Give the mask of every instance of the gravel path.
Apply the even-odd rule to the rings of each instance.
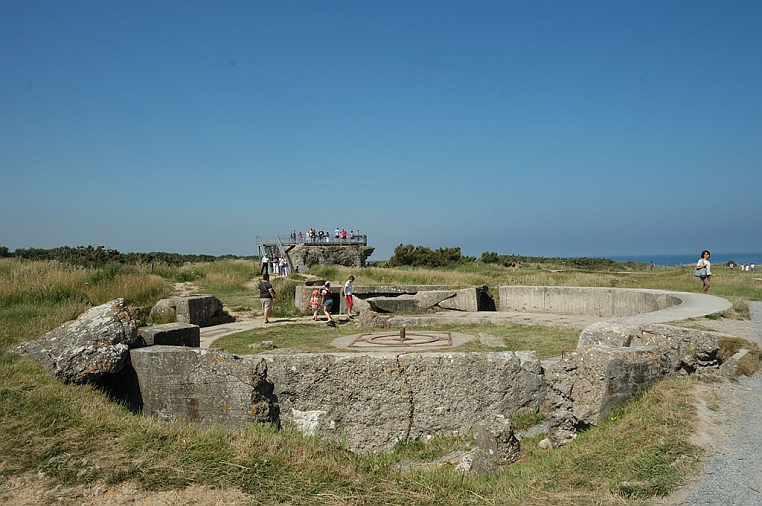
[[[762,372],[751,378],[742,378],[736,383],[725,383],[716,387],[716,394],[722,405],[722,412],[718,415],[723,424],[716,429],[721,433],[718,438],[716,452],[706,462],[702,473],[695,482],[679,490],[670,496],[668,504],[675,506],[711,506],[715,505],[758,506],[762,504]],[[744,337],[754,339],[762,346],[762,302],[749,302],[752,326],[750,334]]]

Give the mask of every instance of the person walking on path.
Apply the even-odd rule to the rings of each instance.
[[[265,252],[262,257],[261,260],[261,266],[260,275],[269,273],[269,259],[267,253]]]
[[[274,290],[269,280],[269,274],[265,273],[262,280],[259,285],[260,298],[262,305],[264,320],[265,324],[269,323],[269,316],[272,309],[272,306],[276,299]]]
[[[330,283],[326,281],[322,290],[321,291],[321,303],[324,312],[327,318],[327,325],[333,326],[335,323],[331,316],[331,312],[333,301]]]
[[[706,294],[710,286],[711,270],[711,265],[709,261],[710,256],[710,252],[707,250],[702,250],[701,256],[696,265],[697,270],[705,269],[705,274],[700,274],[699,276],[702,281],[703,285],[701,292],[702,293]]]
[[[348,279],[345,283],[344,287],[342,291],[342,296],[346,297],[347,303],[347,314],[348,318],[352,318],[355,316],[352,314],[353,304],[353,287],[352,283],[355,277],[350,275]]]

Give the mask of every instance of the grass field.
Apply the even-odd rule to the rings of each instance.
[[[645,504],[677,487],[694,468],[702,451],[688,442],[695,411],[691,402],[690,385],[707,379],[674,377],[657,384],[601,425],[582,433],[572,444],[551,451],[538,448],[536,439],[522,441],[523,459],[491,476],[476,478],[454,475],[449,467],[425,470],[400,464],[432,459],[470,442],[438,437],[429,443],[409,442],[388,455],[355,455],[338,445],[265,426],[253,426],[242,433],[217,427],[203,429],[186,423],[165,424],[127,411],[90,386],[64,385],[7,350],[23,341],[35,339],[96,304],[121,296],[133,306],[146,308],[169,293],[173,282],[191,281],[219,297],[228,307],[255,308],[257,295],[245,287],[256,275],[251,262],[229,261],[180,267],[110,265],[101,269],[81,269],[61,264],[0,259],[0,435],[0,500],[4,484],[12,478],[45,476],[52,486],[110,486],[130,482],[150,491],[181,489],[193,484],[216,488],[234,487],[250,495],[253,504],[398,504],[423,505],[497,504],[622,505]],[[400,284],[487,285],[494,291],[502,284],[619,286],[698,291],[698,282],[686,268],[599,273],[567,270],[560,266],[525,265],[521,271],[482,265],[468,265],[453,269],[432,270],[371,268],[360,270],[330,267],[312,273],[338,282],[353,273],[356,285]],[[511,349],[539,349],[540,356],[552,356],[576,341],[576,333],[510,325],[450,329],[472,333],[481,331],[506,337]],[[716,317],[744,317],[745,300],[762,300],[762,283],[751,276],[717,267],[710,293],[731,299],[734,309]],[[266,338],[309,351],[321,351],[334,336],[320,326],[324,336],[300,335],[301,330],[266,329]],[[222,342],[233,351],[244,353],[249,341],[264,339],[262,335],[242,334]],[[276,290],[284,300],[302,278],[275,279]],[[279,308],[285,315],[296,311],[287,303]]]

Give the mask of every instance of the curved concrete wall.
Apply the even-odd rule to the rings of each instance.
[[[652,290],[590,287],[538,286],[499,286],[499,311],[510,311],[532,313],[546,313],[576,315],[587,315],[608,318],[616,318],[650,313],[679,305],[684,301],[672,293]]]

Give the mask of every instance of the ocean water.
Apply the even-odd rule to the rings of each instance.
[[[694,264],[698,261],[700,252],[690,254],[643,255],[618,256],[610,257],[614,261],[631,261],[642,262],[648,264],[653,261],[655,265],[664,266],[674,266],[679,265]],[[725,264],[732,259],[737,264],[749,264],[753,263],[761,269],[762,257],[762,252],[750,253],[732,253],[712,252],[710,258],[711,264]]]

